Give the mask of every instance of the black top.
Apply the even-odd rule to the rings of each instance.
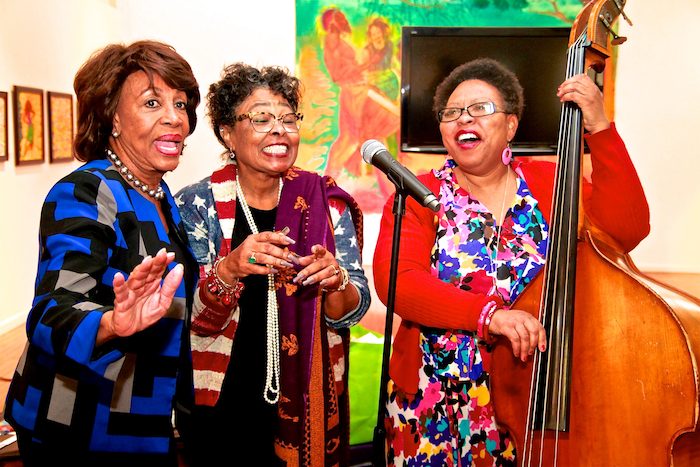
[[[232,353],[217,406],[233,413],[244,412],[256,417],[266,427],[273,428],[276,418],[276,405],[269,404],[262,398],[265,384],[267,356],[266,336],[267,316],[267,298],[268,280],[267,275],[249,275],[242,280],[245,288],[239,300],[240,314],[233,345]],[[250,208],[252,214],[259,232],[274,230],[274,224],[276,209],[265,211]],[[253,232],[243,215],[239,215],[232,236],[232,249],[237,247]],[[238,203],[237,214],[243,212]],[[247,401],[241,407],[241,400]]]
[[[274,453],[274,438],[277,422],[277,404],[271,405],[263,399],[266,371],[267,275],[252,275],[242,279],[245,288],[239,300],[240,314],[235,334],[231,356],[218,401],[214,407],[202,406],[193,406],[190,414],[179,412],[178,429],[187,442],[185,446],[187,462],[192,466],[206,466],[218,464],[223,455],[227,465],[239,465],[243,457],[254,456],[255,465],[274,466],[280,464]],[[233,230],[231,248],[235,250],[252,232],[238,201],[235,211],[238,215]],[[259,232],[273,230],[277,208],[268,211],[250,208]]]

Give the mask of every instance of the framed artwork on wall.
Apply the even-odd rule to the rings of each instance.
[[[13,99],[13,112],[15,124],[15,160],[16,166],[44,162],[44,136],[43,123],[44,119],[43,90],[34,88],[14,86]]]
[[[71,94],[52,92],[47,92],[48,111],[49,133],[49,161],[52,163],[70,161],[73,159],[72,145],[73,133],[73,98]]]
[[[8,93],[0,91],[0,161],[7,161],[8,159],[9,148],[8,143]]]

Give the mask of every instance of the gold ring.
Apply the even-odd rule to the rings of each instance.
[[[255,252],[253,251],[248,259],[248,262],[251,264],[255,264],[257,261],[255,257]]]

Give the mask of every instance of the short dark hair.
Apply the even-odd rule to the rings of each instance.
[[[456,67],[436,88],[433,101],[433,111],[435,115],[446,106],[450,96],[462,82],[473,79],[484,81],[497,89],[503,98],[507,113],[515,114],[520,120],[524,106],[524,100],[523,89],[517,77],[514,73],[499,62],[490,58],[477,58]]]
[[[197,122],[196,109],[200,101],[199,86],[187,61],[177,53],[172,46],[160,42],[143,40],[128,45],[120,44],[111,44],[97,51],[81,66],[74,79],[74,88],[77,99],[77,130],[75,140],[75,157],[82,161],[87,161],[104,158],[112,128],[115,114],[123,84],[132,73],[143,71],[147,74],[151,83],[157,74],[171,88],[185,92],[187,99],[186,109],[188,117],[190,135],[194,130]]]
[[[221,79],[210,85],[207,97],[208,114],[215,135],[222,145],[226,146],[218,128],[222,125],[233,126],[236,122],[236,117],[240,104],[256,90],[260,88],[266,88],[286,99],[294,112],[298,112],[301,96],[301,83],[299,79],[291,75],[287,68],[278,66],[265,66],[260,69],[244,63],[238,62],[225,67],[221,74]]]

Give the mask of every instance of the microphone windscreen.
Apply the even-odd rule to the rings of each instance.
[[[361,152],[363,159],[366,163],[371,164],[373,158],[375,154],[382,150],[387,150],[382,143],[373,139],[371,139],[364,142],[361,147]]]

